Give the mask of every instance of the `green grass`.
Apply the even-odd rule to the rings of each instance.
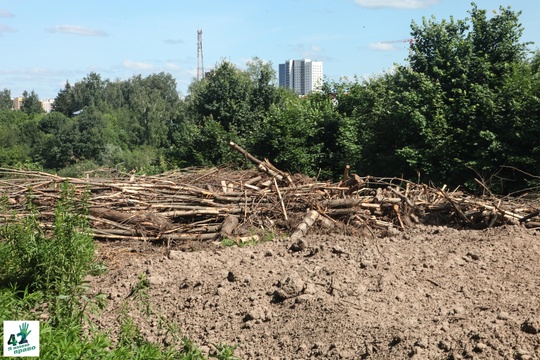
[[[234,240],[229,238],[224,238],[220,243],[221,246],[224,247],[230,247],[238,245],[236,244],[238,243]]]
[[[61,195],[55,207],[52,231],[45,231],[39,224],[40,214],[29,206],[32,215],[18,221],[15,214],[0,225],[0,312],[0,319],[13,320],[40,320],[40,359],[180,359],[205,360],[204,354],[188,339],[182,337],[179,327],[153,311],[150,304],[149,283],[143,273],[132,289],[132,294],[127,301],[139,306],[135,310],[126,303],[118,319],[118,328],[114,340],[109,332],[97,329],[90,319],[90,315],[98,313],[105,307],[106,301],[103,293],[90,297],[87,284],[84,279],[89,275],[98,275],[108,272],[103,262],[95,262],[94,256],[95,249],[86,216],[87,202],[86,194],[77,198],[72,187],[67,184],[62,185]],[[144,338],[130,314],[136,310],[146,317],[157,316],[163,335],[172,339],[171,346],[151,342]],[[233,353],[234,347],[218,344],[210,356],[223,360],[235,360]],[[0,199],[0,214],[8,214],[6,197]],[[3,322],[0,322],[0,333],[3,333]],[[27,197],[31,205],[32,193]]]

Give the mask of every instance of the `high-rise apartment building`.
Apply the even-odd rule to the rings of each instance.
[[[288,60],[283,64],[279,64],[279,86],[289,88],[301,95],[305,95],[313,91],[320,90],[322,86],[323,78],[323,63],[309,60],[310,59],[304,59],[302,60]]]
[[[20,96],[13,99],[13,109],[16,110],[20,110],[21,106],[22,106],[23,98],[24,97]]]

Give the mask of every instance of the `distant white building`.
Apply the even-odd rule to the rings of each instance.
[[[40,102],[43,109],[46,113],[50,113],[52,111],[52,107],[54,103],[54,99],[43,99],[45,100],[41,100]]]
[[[321,90],[323,82],[323,63],[309,60],[310,59],[303,59],[301,60],[288,60],[283,64],[279,64],[279,86],[289,88],[301,95],[306,95],[313,91]]]
[[[40,104],[43,109],[46,113],[51,113],[54,102],[54,99],[43,99],[45,100],[40,100]],[[22,96],[18,96],[20,97],[13,98],[13,109],[15,110],[19,110],[21,109],[24,98]]]

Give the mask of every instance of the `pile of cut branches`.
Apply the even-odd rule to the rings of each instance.
[[[281,233],[297,238],[305,235],[312,226],[324,227],[330,231],[347,231],[366,230],[375,235],[404,230],[419,224],[445,225],[461,228],[486,228],[509,224],[521,224],[528,227],[540,227],[539,209],[519,199],[479,198],[467,194],[459,189],[437,188],[397,178],[379,178],[368,176],[349,175],[347,167],[340,183],[322,182],[297,174],[293,176],[276,168],[267,160],[259,160],[234,143],[230,143],[231,149],[240,152],[257,167],[249,170],[233,170],[227,167],[205,168],[192,168],[151,176],[138,176],[110,170],[88,173],[86,178],[63,177],[42,172],[0,168],[0,193],[7,205],[0,211],[0,222],[14,216],[24,217],[29,213],[28,201],[32,202],[34,208],[38,210],[45,228],[52,227],[54,207],[59,196],[61,184],[67,182],[73,187],[77,197],[89,193],[88,216],[95,239],[138,239],[152,241],[164,241],[169,244],[190,240],[249,239],[268,232]]]

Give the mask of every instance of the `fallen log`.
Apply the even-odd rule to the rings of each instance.
[[[229,144],[231,148],[239,152],[247,158],[254,164],[255,164],[260,171],[264,172],[273,177],[281,181],[286,180],[291,186],[293,183],[292,178],[274,167],[268,160],[262,161],[258,159],[252,155],[247,151],[233,142],[231,141]]]
[[[132,214],[104,208],[100,207],[90,207],[88,210],[91,215],[98,218],[103,218],[114,221],[121,224],[131,223],[132,224],[144,224],[145,227],[158,230],[165,230],[170,229],[172,225],[168,219],[161,214],[155,213]]]
[[[320,215],[317,211],[313,210],[309,210],[306,215],[302,220],[296,227],[295,230],[290,237],[292,241],[302,237],[306,234],[308,230],[316,221],[319,217]]]
[[[232,236],[234,231],[238,225],[239,221],[238,217],[233,215],[229,215],[227,216],[226,216],[222,224],[221,228],[220,233],[222,237],[230,237]]]

